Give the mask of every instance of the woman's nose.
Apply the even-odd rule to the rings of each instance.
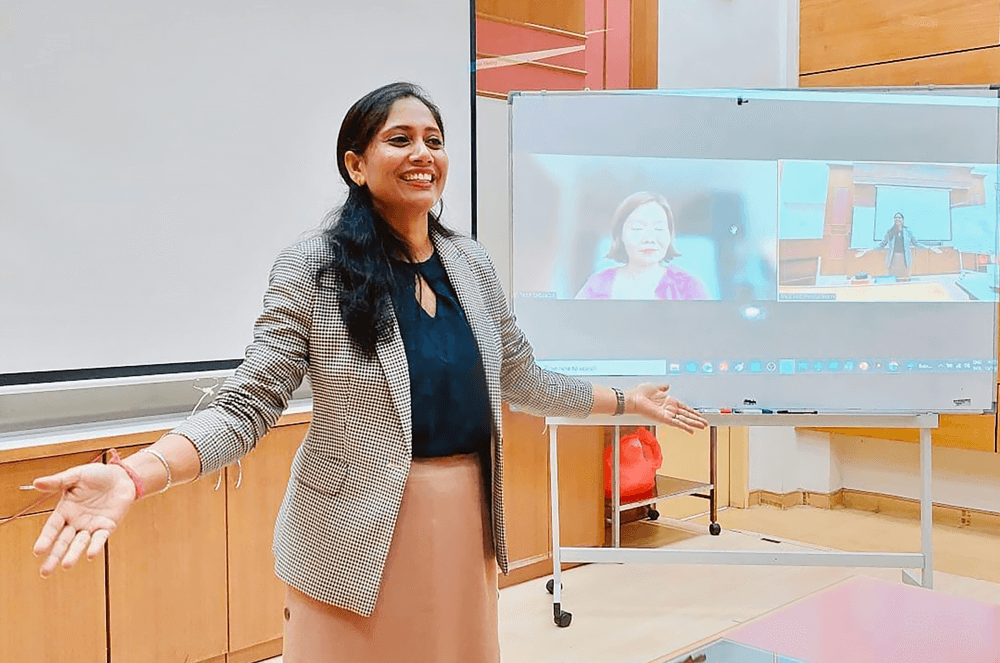
[[[414,143],[414,148],[411,154],[411,159],[420,162],[426,162],[431,160],[432,156],[431,151],[423,140],[416,140]]]

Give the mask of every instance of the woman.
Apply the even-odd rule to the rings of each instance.
[[[632,299],[701,300],[709,298],[706,288],[697,278],[684,270],[669,264],[672,259],[680,255],[673,246],[675,234],[672,210],[664,197],[655,193],[640,192],[632,195],[620,204],[612,219],[612,246],[606,257],[621,263],[622,267],[612,267],[593,274],[577,294],[577,299]]]
[[[911,277],[912,261],[912,248],[927,246],[917,240],[911,230],[905,224],[903,212],[895,212],[893,219],[893,226],[888,229],[877,248],[882,249],[888,247],[886,258],[886,266],[890,275],[902,280],[907,280]],[[857,252],[856,257],[862,257],[872,249],[864,249]],[[940,249],[936,247],[927,247],[935,253],[940,253]]]
[[[440,199],[449,169],[440,112],[418,87],[397,83],[370,92],[348,111],[339,134],[336,157],[349,195],[327,232],[282,251],[276,262],[245,360],[209,408],[191,418],[151,447],[120,462],[79,467],[33,482],[39,490],[62,491],[62,498],[33,547],[44,556],[42,575],[96,555],[138,496],[209,474],[247,454],[278,417],[307,372],[314,392],[312,424],[296,455],[274,534],[275,573],[287,584],[284,663],[379,661],[498,662],[496,565],[508,572],[502,493],[501,398],[547,415],[574,416],[629,411],[690,431],[707,425],[700,415],[667,395],[667,387],[644,385],[624,393],[541,370],[534,363],[530,346],[516,326],[490,261],[479,244],[445,229],[432,209]]]

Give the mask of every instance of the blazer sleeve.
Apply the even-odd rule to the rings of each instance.
[[[542,416],[576,417],[581,418],[590,416],[593,406],[593,388],[591,383],[543,369],[536,364],[533,355],[533,348],[517,325],[492,262],[484,250],[476,243],[479,255],[480,275],[483,280],[486,299],[499,330],[502,349],[502,358],[500,380],[503,399],[531,413]]]
[[[232,463],[252,450],[260,438],[274,425],[285,408],[292,393],[301,383],[308,369],[308,352],[315,284],[315,276],[301,250],[293,246],[283,251],[276,260],[270,272],[269,283],[263,299],[263,310],[255,322],[252,343],[247,347],[244,360],[222,387],[218,395],[209,407],[189,418],[171,432],[189,438],[197,450],[201,464],[200,476],[217,470]]]

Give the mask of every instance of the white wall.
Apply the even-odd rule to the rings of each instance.
[[[506,100],[483,97],[477,97],[476,113],[477,153],[477,239],[486,248],[494,263],[506,293],[511,296],[511,235],[509,181],[509,150],[508,105]]]
[[[839,466],[843,487],[916,499],[920,496],[919,446],[913,443],[834,435],[831,440],[831,448]],[[960,449],[934,447],[932,457],[934,502],[1000,513],[1000,454]]]
[[[749,431],[750,456],[749,479],[750,490],[764,490],[776,493],[785,493],[797,490],[825,493],[833,492],[841,487],[841,478],[837,459],[832,452],[828,434],[797,430],[790,427],[752,427]]]
[[[830,494],[842,488],[915,499],[920,497],[919,446],[915,443],[821,433],[787,428],[751,428],[749,489],[785,493],[801,490]],[[1000,453],[934,447],[932,459],[934,502],[944,504],[1000,513]]]
[[[658,79],[660,88],[770,88],[797,87],[798,71],[798,0],[673,0],[659,3],[659,46]]]

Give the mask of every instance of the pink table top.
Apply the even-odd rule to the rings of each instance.
[[[928,590],[865,577],[856,577],[784,607],[765,617],[725,633],[725,639],[810,663],[938,663],[1000,663],[1000,607]]]

